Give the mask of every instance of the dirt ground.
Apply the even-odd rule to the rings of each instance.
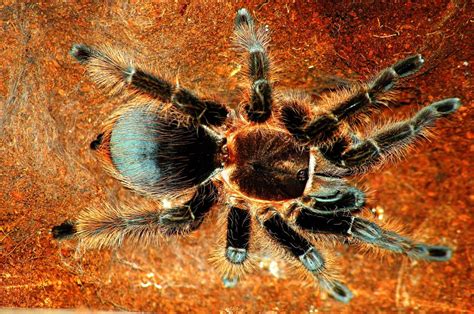
[[[228,313],[251,312],[308,312],[367,313],[388,312],[453,313],[474,311],[474,275],[473,170],[474,138],[473,83],[474,9],[471,1],[404,1],[400,3],[354,4],[350,0],[336,5],[329,1],[253,1],[249,3],[202,1],[77,1],[74,5],[59,1],[3,1],[0,5],[0,76],[0,303],[0,307],[69,308],[171,312],[217,312]],[[230,41],[235,11],[244,6],[272,30],[271,52],[280,70],[277,89],[303,89],[317,97],[322,88],[330,87],[335,76],[352,80],[368,78],[379,70],[411,54],[422,53],[426,61],[424,69],[401,85],[400,102],[383,113],[402,118],[433,101],[449,97],[459,97],[464,105],[455,115],[436,124],[434,139],[420,143],[403,161],[387,166],[356,181],[371,190],[368,207],[383,209],[383,219],[394,218],[422,241],[452,246],[455,252],[452,261],[445,263],[423,263],[392,255],[381,257],[342,245],[333,248],[344,279],[356,296],[351,303],[344,306],[319,293],[312,284],[303,285],[283,261],[269,257],[263,251],[261,265],[245,277],[236,288],[226,289],[208,259],[213,250],[216,238],[213,217],[188,238],[163,241],[158,248],[126,247],[116,250],[77,252],[74,241],[56,242],[49,233],[52,227],[93,204],[126,200],[137,203],[146,201],[122,188],[101,169],[89,148],[89,142],[95,138],[97,129],[117,104],[91,83],[84,71],[67,53],[73,43],[108,44],[130,51],[165,72],[179,77],[181,83],[201,93],[211,94],[229,104],[238,103],[241,92],[238,74],[239,63]]]

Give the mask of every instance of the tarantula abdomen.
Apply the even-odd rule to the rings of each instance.
[[[196,186],[206,180],[217,168],[221,167],[221,161],[217,158],[222,146],[222,141],[203,127],[180,123],[164,114],[159,106],[153,105],[147,105],[130,109],[122,113],[104,133],[98,150],[110,158],[114,174],[126,184],[138,190],[155,195],[159,195],[176,192]]]

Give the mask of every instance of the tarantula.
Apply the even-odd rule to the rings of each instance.
[[[346,177],[364,173],[398,155],[416,140],[424,136],[428,127],[438,119],[454,112],[461,106],[458,98],[444,99],[423,108],[410,118],[370,130],[365,137],[357,136],[353,130],[369,117],[377,109],[392,99],[391,91],[397,81],[418,71],[425,60],[419,55],[411,56],[383,70],[372,80],[329,92],[315,102],[308,96],[296,93],[275,93],[271,81],[271,62],[267,52],[268,32],[266,28],[256,26],[255,21],[246,9],[239,9],[235,19],[235,40],[246,57],[249,91],[236,111],[214,100],[201,98],[190,91],[134,64],[126,55],[110,48],[97,49],[83,44],[74,44],[70,54],[86,67],[93,80],[102,87],[114,93],[124,93],[129,96],[122,107],[113,113],[91,145],[110,174],[129,188],[162,201],[164,208],[94,209],[85,210],[73,221],[67,221],[51,230],[56,239],[76,237],[88,247],[118,246],[126,239],[149,241],[164,235],[181,235],[196,230],[214,207],[222,210],[227,228],[225,248],[218,250],[217,259],[221,264],[224,282],[231,283],[247,269],[255,252],[254,244],[256,232],[278,251],[288,257],[335,299],[347,303],[352,297],[351,291],[333,275],[327,254],[322,254],[317,242],[327,235],[407,255],[412,258],[433,261],[448,261],[453,253],[449,247],[423,244],[382,227],[357,215],[365,205],[365,193],[347,182]]]

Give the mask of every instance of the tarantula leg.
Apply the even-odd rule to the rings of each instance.
[[[254,25],[254,20],[252,16],[250,14],[247,9],[243,8],[242,8],[237,11],[237,12],[236,16],[234,20],[234,24],[236,29],[243,27],[253,27]]]
[[[52,232],[53,238],[58,239],[65,239],[73,237],[76,232],[77,232],[76,228],[76,224],[72,221],[66,220],[68,221],[65,221],[61,224],[52,228]]]
[[[169,101],[175,87],[167,81],[159,77],[146,72],[133,65],[131,60],[127,60],[126,56],[119,52],[111,49],[106,49],[105,52],[83,44],[74,44],[71,49],[70,54],[88,69],[93,79],[98,85],[114,92],[117,92],[124,88],[128,87],[137,92],[140,92],[163,101]]]
[[[367,220],[357,217],[349,215],[340,215],[334,214],[330,216],[316,213],[310,208],[300,205],[294,215],[294,223],[299,227],[305,230],[316,233],[327,233],[346,236],[351,236],[360,241],[388,250],[398,253],[403,253],[412,258],[433,261],[446,261],[450,259],[452,255],[451,249],[447,247],[417,243],[392,231],[388,231],[383,229],[376,224]]]
[[[422,109],[413,118],[397,123],[389,124],[354,146],[344,151],[344,143],[340,140],[334,143],[340,146],[327,150],[324,155],[329,156],[329,160],[341,167],[357,170],[365,170],[368,166],[397,153],[418,138],[422,137],[428,127],[432,126],[437,119],[448,115],[456,111],[461,105],[459,99],[455,98],[448,98],[434,103]],[[340,153],[339,157],[336,153]]]
[[[176,90],[171,99],[172,103],[180,110],[186,113],[202,124],[218,126],[222,125],[225,121],[229,112],[226,106],[211,100],[202,100],[186,89],[181,88]]]
[[[317,233],[340,234],[346,234],[352,223],[353,216],[348,213],[344,213],[339,211],[322,213],[312,208],[298,204],[292,214],[293,219],[295,224],[302,229]]]
[[[333,163],[340,163],[340,160],[341,156],[347,148],[349,148],[351,144],[349,140],[345,137],[339,137],[333,142],[327,145],[323,145],[319,147],[318,148],[319,152],[322,154],[325,159]]]
[[[415,73],[421,68],[424,63],[424,60],[421,55],[417,54],[409,57],[396,63],[390,67],[383,70],[378,74],[376,78],[369,82],[369,87],[368,92],[370,97],[376,97],[378,93],[385,92],[391,89],[399,78],[406,77]]]
[[[314,145],[318,145],[323,144],[333,137],[339,132],[343,121],[347,120],[356,115],[379,105],[380,101],[379,96],[391,89],[398,79],[409,75],[419,70],[423,64],[424,61],[420,55],[416,55],[407,58],[382,71],[375,79],[367,83],[367,85],[355,90],[352,96],[336,104],[334,108],[308,122],[306,111],[285,104],[281,109],[282,119],[287,129],[298,139],[305,142],[310,142]]]
[[[333,142],[326,145],[322,145],[318,147],[319,152],[323,155],[324,158],[334,163],[338,163],[342,154],[343,154],[345,150],[349,148],[351,145],[355,146],[359,145],[362,141],[357,135],[352,132],[348,132],[348,136],[343,136],[336,138]]]
[[[218,190],[211,180],[200,185],[191,199],[183,205],[168,209],[161,213],[154,209],[142,208],[121,209],[109,207],[98,209],[94,208],[81,212],[76,221],[66,221],[61,225],[53,227],[52,232],[54,238],[65,239],[74,237],[84,242],[87,246],[100,248],[107,246],[111,247],[121,245],[124,239],[128,238],[143,243],[147,243],[156,239],[160,233],[170,235],[190,232],[198,228],[210,210],[217,200]]]
[[[276,212],[262,222],[263,227],[269,236],[286,251],[290,253],[301,262],[305,269],[314,275],[319,282],[321,287],[337,300],[346,303],[352,298],[352,294],[346,286],[335,280],[330,279],[326,274],[326,262],[324,258],[311,243],[311,242],[290,227],[279,214]],[[270,212],[274,209],[268,209]]]
[[[194,95],[191,91],[174,85],[162,78],[145,71],[134,65],[131,60],[127,60],[126,56],[112,49],[108,49],[101,51],[83,44],[74,44],[70,52],[80,63],[85,65],[92,78],[98,85],[115,93],[127,89],[133,93],[143,94],[164,102],[172,102],[178,109],[189,115],[194,119],[203,124],[220,126],[225,122],[228,112],[226,106],[214,101],[201,99]]]
[[[233,206],[230,209],[227,219],[226,256],[227,261],[234,264],[243,264],[246,260],[248,256],[248,250],[250,241],[251,223],[250,213],[245,209]]]
[[[200,185],[191,199],[183,205],[167,209],[159,215],[159,224],[163,233],[169,235],[187,233],[196,230],[202,223],[205,217],[217,200],[218,192],[216,187],[210,180],[208,182]]]
[[[225,287],[230,288],[234,287],[238,284],[239,275],[246,270],[245,264],[248,259],[251,231],[251,217],[248,210],[239,206],[230,206],[227,218],[227,228],[225,253],[225,259],[223,262],[220,257],[216,259],[221,263],[227,263],[220,265],[224,267],[222,280]]]
[[[266,121],[271,116],[272,102],[272,88],[269,80],[270,62],[266,50],[266,44],[268,37],[266,29],[262,28],[256,28],[253,18],[246,9],[239,9],[235,19],[235,32],[238,44],[243,47],[248,51],[248,73],[251,83],[251,88],[250,103],[246,105],[245,109],[250,121],[261,123]]]
[[[372,81],[368,82],[368,86],[359,90],[359,92],[343,102],[337,104],[335,108],[331,111],[331,114],[337,121],[349,118],[355,114],[365,110],[369,107],[378,105],[378,98],[380,94],[386,92],[391,89],[398,79],[408,76],[418,71],[424,63],[424,61],[421,55],[414,55],[402,60],[380,72]]]
[[[424,61],[421,55],[414,55],[398,62],[390,67],[385,69],[378,74],[376,78],[369,82],[367,88],[364,88],[347,100],[339,104],[330,112],[339,120],[349,118],[368,107],[378,105],[378,96],[382,93],[386,92],[392,88],[398,79],[408,76],[418,71],[424,63]]]
[[[311,193],[307,195],[314,201],[310,205],[311,209],[314,213],[331,215],[339,213],[346,213],[358,211],[365,205],[365,194],[361,191],[352,187],[341,189],[329,189],[328,191]]]
[[[398,253],[402,253],[412,258],[433,261],[446,261],[450,259],[452,255],[452,251],[449,247],[417,243],[410,239],[402,236],[392,231],[385,230],[374,223],[358,217],[354,217],[353,222],[346,233],[363,242],[373,245]]]

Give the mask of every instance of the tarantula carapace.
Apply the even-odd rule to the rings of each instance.
[[[365,205],[365,193],[347,182],[345,177],[361,174],[398,155],[416,140],[424,136],[428,127],[438,119],[456,111],[460,105],[459,98],[444,99],[425,107],[408,119],[369,130],[363,138],[354,132],[377,108],[387,104],[392,96],[391,90],[398,80],[419,71],[424,61],[420,55],[411,56],[383,70],[372,80],[326,93],[317,102],[301,93],[274,93],[271,81],[271,62],[267,53],[268,33],[267,28],[257,27],[247,9],[240,9],[235,19],[235,38],[245,57],[250,90],[236,112],[216,101],[202,98],[177,84],[172,84],[159,75],[138,66],[124,54],[110,48],[97,49],[81,44],[73,46],[71,53],[87,70],[97,84],[113,92],[128,95],[125,105],[118,109],[105,124],[97,139],[91,143],[108,171],[127,187],[162,201],[162,208],[92,208],[84,211],[73,221],[67,221],[53,228],[54,238],[76,237],[87,247],[118,246],[127,238],[141,243],[166,235],[185,234],[197,229],[212,209],[220,210],[227,228],[225,246],[216,253],[226,283],[232,282],[247,269],[256,251],[255,235],[297,264],[307,274],[315,278],[323,289],[339,301],[348,302],[352,297],[352,292],[333,275],[327,254],[320,252],[318,241],[329,235],[406,255],[412,258],[433,261],[447,261],[453,253],[448,247],[424,244],[381,227],[375,223],[356,215]]]

